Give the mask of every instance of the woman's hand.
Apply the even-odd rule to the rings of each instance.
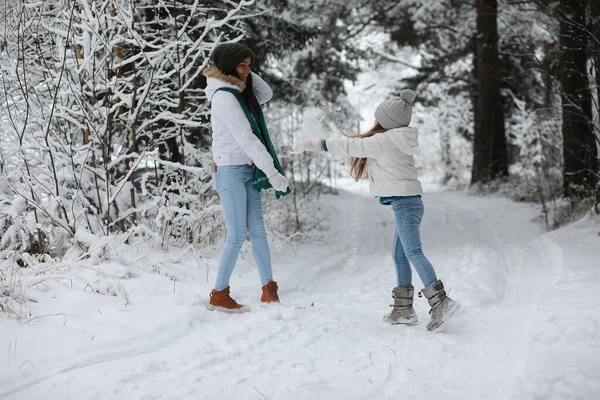
[[[287,178],[281,174],[277,173],[268,179],[270,183],[273,188],[274,189],[279,192],[286,192],[288,187],[289,187],[289,182]]]
[[[305,151],[309,151],[318,152],[324,150],[323,145],[324,139],[306,139],[304,140],[300,140],[295,142],[293,146],[293,151],[299,153]]]

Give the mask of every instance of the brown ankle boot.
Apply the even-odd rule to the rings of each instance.
[[[262,286],[262,292],[261,303],[279,303],[280,301],[278,295],[278,284],[274,281],[269,281],[266,285]]]
[[[228,287],[221,291],[213,289],[210,295],[210,299],[208,307],[209,310],[215,310],[233,313],[242,313],[250,310],[249,308],[243,305],[237,303],[230,295],[230,287]]]

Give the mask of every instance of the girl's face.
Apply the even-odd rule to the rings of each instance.
[[[249,58],[244,59],[236,68],[236,71],[241,79],[245,82],[250,74],[251,72],[251,58],[247,57]]]

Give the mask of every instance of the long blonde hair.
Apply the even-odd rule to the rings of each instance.
[[[368,174],[365,170],[367,158],[363,158],[352,157],[350,160],[350,175],[357,181],[368,178]],[[361,138],[359,139],[370,137],[378,133],[384,132],[388,129],[383,128],[377,121],[371,130],[363,134],[349,137],[354,138]]]

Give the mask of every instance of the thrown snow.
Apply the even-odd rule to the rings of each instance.
[[[326,118],[325,112],[321,109],[316,107],[311,107],[303,110],[303,114],[301,130],[295,134],[295,140],[312,139],[321,139],[330,136],[332,133],[328,131],[323,124]]]
[[[394,226],[391,211],[363,192],[363,187],[352,186],[354,192],[342,191],[340,196],[323,196],[329,207],[329,239],[274,256],[274,274],[279,283],[282,307],[260,308],[260,283],[247,245],[234,273],[231,290],[235,298],[254,307],[250,313],[235,316],[206,310],[205,303],[215,277],[217,251],[201,255],[176,250],[166,253],[147,253],[142,249],[132,249],[128,258],[95,267],[119,277],[130,298],[127,306],[123,299],[70,289],[57,281],[29,291],[33,318],[24,323],[0,319],[0,398],[9,400],[62,399],[272,399],[462,399],[597,399],[600,386],[600,297],[596,295],[600,280],[600,239],[591,217],[547,234],[532,220],[538,213],[531,205],[517,204],[504,199],[469,197],[461,193],[429,193],[424,196],[426,212],[422,229],[424,248],[453,297],[463,304],[462,312],[433,334],[425,329],[428,308],[425,299],[415,298],[420,324],[412,327],[392,326],[382,323],[382,314],[387,313],[395,280],[390,251]]]

